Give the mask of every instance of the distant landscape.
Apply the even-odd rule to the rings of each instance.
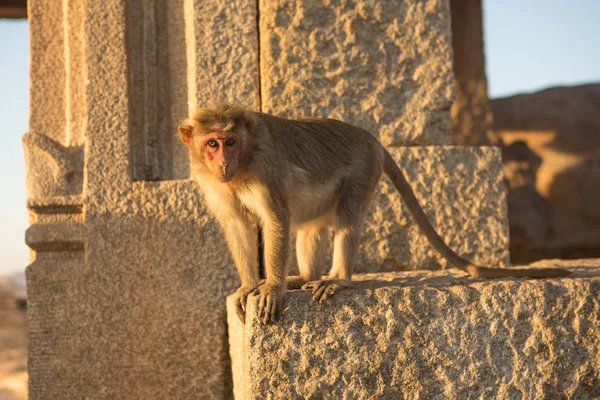
[[[27,339],[25,273],[16,273],[9,276],[0,277],[0,333],[0,400],[27,400]]]

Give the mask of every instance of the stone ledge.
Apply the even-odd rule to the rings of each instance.
[[[76,251],[83,250],[86,236],[86,226],[79,224],[67,224],[55,223],[53,224],[33,224],[27,230],[25,236],[25,242],[30,248],[36,251]]]
[[[381,399],[450,397],[523,398],[599,398],[600,392],[600,259],[565,262],[554,260],[537,263],[532,266],[560,266],[577,271],[569,278],[537,280],[519,279],[485,280],[470,278],[457,270],[372,274],[356,276],[360,284],[337,294],[326,305],[312,302],[308,291],[288,292],[282,319],[273,326],[262,326],[255,317],[256,299],[252,296],[247,303],[249,312],[245,326],[239,322],[233,309],[232,298],[228,298],[229,339],[236,399],[273,398],[376,398]]]

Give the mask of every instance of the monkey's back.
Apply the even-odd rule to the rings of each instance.
[[[350,170],[363,168],[365,162],[381,165],[383,158],[383,148],[379,143],[370,133],[363,129],[334,119],[303,119],[293,120],[280,118],[265,114],[256,114],[260,123],[264,123],[268,129],[275,151],[295,166],[303,169],[318,177],[327,172],[339,171],[343,174]],[[323,171],[324,165],[327,170]]]

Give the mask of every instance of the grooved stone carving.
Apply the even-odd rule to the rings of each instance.
[[[31,132],[23,136],[24,151],[27,168],[27,189],[29,198],[41,198],[49,196],[63,196],[81,193],[83,182],[83,149],[79,147],[67,148],[47,136]]]

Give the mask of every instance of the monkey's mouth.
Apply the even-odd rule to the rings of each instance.
[[[229,164],[224,166],[223,165],[216,167],[216,166],[212,168],[212,174],[215,179],[221,183],[227,183],[231,181],[234,177],[237,171],[236,165]]]
[[[225,173],[220,172],[215,174],[214,175],[217,180],[222,183],[227,183],[231,181],[234,177],[235,175],[235,171],[231,172]]]

